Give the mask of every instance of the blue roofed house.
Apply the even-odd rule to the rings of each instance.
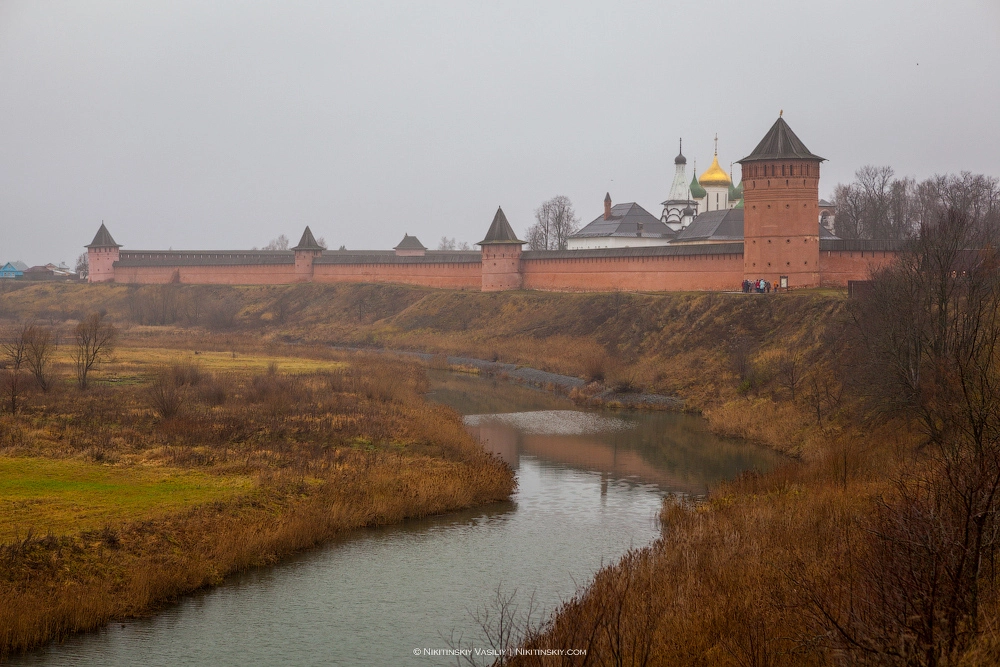
[[[0,279],[10,279],[21,278],[27,268],[27,265],[20,261],[14,261],[12,262],[8,262],[0,268]]]

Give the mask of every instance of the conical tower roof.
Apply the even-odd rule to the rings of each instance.
[[[486,237],[477,245],[498,244],[523,244],[527,242],[518,240],[507,219],[501,208],[499,206]]]
[[[404,237],[398,245],[394,247],[394,250],[426,250],[426,247],[419,241],[417,237],[404,234]]]
[[[825,161],[822,157],[812,154],[804,144],[795,134],[779,114],[779,117],[751,154],[739,161],[739,163],[754,161],[789,159],[803,159]]]
[[[299,242],[292,250],[317,250],[322,251],[323,247],[319,245],[308,226],[307,225]]]
[[[84,247],[91,248],[101,248],[112,247],[119,248],[122,246],[116,243],[107,229],[103,221],[100,227],[92,242]]]

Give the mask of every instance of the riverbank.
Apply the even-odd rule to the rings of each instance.
[[[645,655],[664,665],[716,664],[829,665],[849,652],[830,624],[841,622],[895,636],[874,595],[888,581],[896,592],[925,585],[894,580],[908,569],[892,565],[893,550],[876,551],[884,543],[870,536],[891,533],[892,513],[906,499],[907,479],[920,479],[922,437],[914,424],[901,419],[874,418],[863,401],[865,376],[855,371],[859,347],[844,294],[819,291],[764,296],[735,294],[621,294],[461,293],[390,286],[358,285],[233,288],[98,286],[74,289],[73,298],[104,300],[126,319],[135,304],[202,297],[235,303],[217,350],[240,350],[242,346],[294,342],[300,347],[332,345],[378,347],[491,360],[637,391],[684,397],[689,408],[703,412],[716,432],[750,439],[799,458],[765,475],[749,475],[714,487],[704,503],[668,503],[662,512],[663,539],[599,573],[592,585],[565,605],[540,632],[526,637],[530,647],[591,648],[589,655],[622,655],[641,663]],[[0,300],[10,311],[35,312],[67,300],[71,293],[20,290]],[[179,327],[137,323],[132,333],[165,347],[191,348],[194,333]],[[965,656],[993,650],[990,634],[980,634]],[[991,604],[983,602],[981,624],[990,628],[997,614]],[[212,330],[214,320],[205,317],[202,326]]]
[[[17,412],[0,415],[0,537],[4,559],[0,571],[0,657],[121,618],[149,614],[180,595],[221,582],[229,574],[276,561],[357,527],[378,526],[508,499],[514,487],[512,470],[482,452],[452,410],[425,402],[426,381],[423,367],[414,362],[355,353],[241,346],[240,350],[212,351],[212,335],[200,335],[201,349],[162,348],[128,331],[112,356],[94,371],[91,388],[81,392],[68,381],[72,360],[64,347],[52,361],[52,386],[46,393],[26,383]]]

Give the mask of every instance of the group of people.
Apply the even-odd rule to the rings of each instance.
[[[772,286],[770,282],[764,279],[758,279],[754,280],[744,280],[742,284],[742,293],[770,293],[772,289]]]

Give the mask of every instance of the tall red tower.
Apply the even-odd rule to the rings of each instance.
[[[744,201],[744,276],[748,279],[764,278],[779,286],[780,277],[787,276],[789,287],[814,287],[820,284],[819,261],[819,232],[818,187],[822,158],[811,153],[780,116],[751,154],[741,160]]]

